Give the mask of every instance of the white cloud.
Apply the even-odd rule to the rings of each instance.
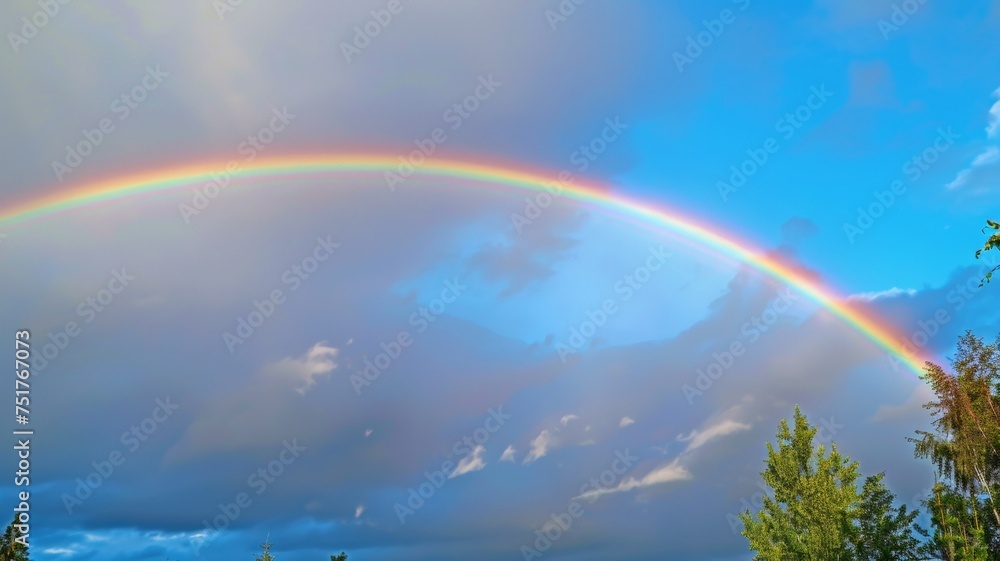
[[[1000,149],[991,145],[985,150],[974,158],[972,162],[971,167],[960,171],[956,176],[954,180],[947,184],[947,189],[952,190],[968,184],[976,169],[996,163],[1000,160]]]
[[[301,394],[303,394],[314,385],[317,377],[331,372],[338,366],[333,360],[337,355],[339,351],[335,348],[327,346],[325,342],[320,342],[311,347],[301,358],[285,358],[264,368],[265,374],[285,381]]]
[[[675,459],[669,463],[655,469],[640,479],[628,478],[615,487],[611,488],[603,488],[591,490],[575,498],[580,499],[589,499],[599,497],[608,494],[630,491],[634,489],[648,487],[665,483],[692,479],[692,475],[687,469],[680,465],[679,459]]]
[[[635,423],[635,421],[631,418],[626,416],[622,418],[619,424],[619,427],[625,427]]]
[[[988,136],[992,138],[997,135],[998,131],[1000,131],[1000,87],[992,94],[998,99],[992,106],[989,111],[988,118],[988,125],[986,131]]]
[[[461,460],[455,470],[449,475],[449,479],[472,472],[483,469],[486,465],[483,457],[485,450],[484,445],[478,445],[471,453]]]
[[[871,419],[872,422],[880,422],[895,419],[906,416],[920,415],[921,417],[926,415],[923,405],[935,399],[935,395],[930,387],[925,384],[918,384],[906,401],[900,404],[884,404],[879,407]]]
[[[511,462],[515,462],[515,455],[516,451],[513,447],[509,445],[504,451],[499,460],[501,462],[507,461]]]
[[[356,508],[355,513],[355,519],[358,519],[362,515],[365,510],[365,506],[363,504],[359,504]]]
[[[570,421],[574,420],[578,420],[580,418],[577,416],[572,414],[568,414],[570,415],[563,416],[560,421],[560,422],[563,426],[567,426]]]
[[[714,425],[702,431],[694,430],[686,437],[678,436],[678,441],[685,442],[690,442],[684,452],[689,452],[702,446],[711,440],[715,438],[739,432],[745,431],[751,429],[750,425],[730,420],[725,420]]]
[[[869,292],[853,294],[848,297],[848,301],[858,301],[871,302],[882,299],[889,298],[895,298],[904,295],[909,296],[913,296],[917,293],[915,289],[902,289],[894,286],[893,288],[881,291]]]
[[[545,456],[553,442],[552,434],[546,429],[541,432],[536,438],[531,441],[531,449],[525,458],[522,463],[525,465],[532,463],[538,459]]]
[[[968,181],[972,174],[972,169],[965,169],[960,171],[952,181],[945,185],[948,190],[953,190],[958,188],[968,183]]]
[[[367,428],[364,433],[365,438],[367,438],[373,433],[373,429],[369,428]]]
[[[958,172],[955,178],[945,186],[949,191],[971,184],[975,186],[985,184],[994,185],[998,173],[994,165],[1000,162],[1000,148],[993,146],[988,146],[985,150],[976,156],[969,167]],[[999,99],[993,104],[988,113],[988,124],[986,130],[988,138],[994,138],[1000,130],[1000,87],[993,94]]]
[[[1000,160],[1000,149],[994,146],[990,146],[982,153],[975,158],[972,163],[973,166],[977,166],[994,163]]]

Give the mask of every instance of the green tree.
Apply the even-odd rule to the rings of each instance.
[[[976,251],[975,255],[978,260],[982,253],[994,249],[1000,250],[1000,232],[999,232],[992,235],[985,243],[983,248]],[[982,287],[984,283],[989,283],[994,272],[1000,269],[1000,265],[997,265],[987,272],[979,286]],[[1000,230],[1000,223],[991,220],[987,220],[987,226],[981,230],[985,233],[987,229]]]
[[[955,374],[948,373],[939,366],[928,363],[925,369],[925,377],[935,395],[935,400],[924,406],[932,412],[934,432],[917,431],[918,438],[908,439],[915,445],[915,457],[931,460],[941,483],[927,502],[934,532],[931,540],[957,556],[949,559],[979,559],[974,552],[985,546],[991,559],[1000,559],[1000,404],[1000,339],[989,345],[969,331],[959,339],[956,355],[952,362]]]
[[[255,557],[255,561],[274,561],[274,557],[270,553],[270,548],[274,545],[269,542],[269,534],[264,543],[259,545],[263,552]]]
[[[2,536],[0,536],[0,560],[5,561],[29,561],[28,546],[17,539],[21,537],[21,532],[16,526],[18,523],[16,514],[13,520],[8,526]]]
[[[762,510],[754,516],[747,510],[739,516],[745,528],[742,533],[750,542],[750,549],[756,552],[755,560],[783,561],[788,560],[835,561],[851,559],[848,545],[856,534],[852,524],[857,504],[858,464],[841,455],[833,444],[828,454],[823,445],[814,448],[813,443],[817,430],[809,424],[797,406],[794,415],[794,432],[789,428],[787,420],[782,419],[777,434],[777,450],[769,441],[765,470],[760,474],[773,492],[773,497],[764,496]]]
[[[976,518],[980,507],[970,504],[970,498],[940,482],[935,484],[931,496],[923,502],[931,516],[932,532],[921,529],[921,533],[928,539],[921,547],[921,551],[932,558],[947,561],[987,561],[989,557],[985,527]]]
[[[913,533],[915,520],[920,511],[909,511],[905,505],[892,508],[895,497],[884,485],[884,472],[866,478],[860,497],[857,524],[858,530],[853,547],[856,559],[863,561],[889,561],[921,559],[920,543]]]
[[[330,556],[331,561],[347,561],[348,557],[346,553],[345,552],[341,552],[340,554],[335,556],[333,555]]]
[[[834,443],[827,452],[825,445],[814,445],[817,428],[810,424],[797,406],[794,413],[794,431],[783,418],[777,432],[777,448],[769,441],[765,470],[760,474],[774,495],[764,497],[762,510],[753,516],[748,510],[740,515],[750,547],[758,561],[909,561],[919,559],[919,543],[914,536],[913,522],[917,514],[903,506],[893,509],[895,497],[884,485],[882,474],[866,478],[862,490],[858,490],[859,464],[840,454]]]

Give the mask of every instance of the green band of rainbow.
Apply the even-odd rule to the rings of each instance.
[[[897,358],[898,362],[919,376],[923,374],[925,358],[901,343],[903,338],[861,309],[814,280],[808,278],[748,244],[738,242],[719,228],[702,221],[604,190],[574,182],[563,184],[561,194],[568,198],[591,203],[617,214],[623,214],[680,235],[699,245],[740,261],[790,286],[840,318],[858,332]],[[137,174],[90,182],[79,187],[31,200],[0,211],[0,230],[101,202],[147,193],[159,192],[191,185],[225,168],[225,163],[175,166]],[[240,168],[239,178],[357,172],[398,173],[399,155],[365,154],[321,154],[260,158]],[[462,161],[428,160],[416,167],[415,173],[421,176],[447,177],[536,191],[552,190],[554,185],[560,185],[555,176],[547,177],[541,172],[521,171],[512,168]]]

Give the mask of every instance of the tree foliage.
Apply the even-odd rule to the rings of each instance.
[[[945,559],[987,559],[976,552],[987,550],[991,559],[1000,559],[1000,457],[1000,339],[991,345],[967,331],[960,339],[953,363],[954,375],[936,365],[928,364],[925,371],[927,379],[935,395],[935,400],[924,406],[932,412],[934,432],[917,431],[918,438],[908,439],[914,444],[916,457],[931,460],[941,481],[926,503],[931,516],[933,533],[930,537],[932,545],[948,555]]]
[[[974,505],[975,499],[939,482],[934,486],[931,496],[923,502],[931,517],[932,531],[919,530],[927,539],[920,550],[931,559],[940,559],[946,561],[985,561],[990,560],[985,529],[977,519],[978,505]]]
[[[1000,232],[990,235],[990,237],[985,243],[983,248],[976,251],[975,255],[978,260],[981,257],[982,253],[995,249],[1000,251]],[[984,283],[989,283],[994,272],[1000,269],[1000,265],[997,265],[987,272],[979,286],[982,287]],[[987,220],[987,226],[983,228],[984,234],[989,229],[996,230],[1000,230],[1000,223],[991,220]]]
[[[914,522],[919,513],[915,510],[909,511],[905,505],[893,507],[895,496],[884,486],[884,472],[867,478],[862,489],[857,521],[857,533],[853,545],[855,559],[867,561],[895,561],[901,559],[920,559],[920,542],[914,534]]]
[[[273,561],[275,560],[274,556],[270,554],[270,548],[274,546],[269,541],[269,534],[264,543],[260,544],[262,552],[255,557],[255,561]],[[348,561],[348,556],[344,551],[339,554],[330,556],[330,561]],[[0,557],[0,561],[5,561],[5,558]]]
[[[884,486],[882,474],[867,478],[862,489],[858,489],[859,463],[841,454],[834,443],[827,452],[825,445],[813,446],[817,429],[810,424],[797,406],[794,413],[794,430],[790,429],[787,420],[781,420],[777,434],[777,447],[767,442],[766,469],[760,474],[774,495],[764,497],[762,509],[755,515],[746,510],[740,517],[755,560],[764,561],[804,560],[815,561],[890,561],[917,559],[917,542],[912,533],[912,525],[916,512],[907,512],[905,505],[893,510],[894,495]]]
[[[18,522],[15,514],[14,519],[7,527],[0,539],[0,560],[5,561],[29,561],[28,546],[18,541],[21,533],[16,526]]]
[[[255,561],[274,561],[274,557],[270,553],[270,548],[274,545],[269,542],[269,534],[264,543],[260,544],[262,551],[263,552],[255,557]]]

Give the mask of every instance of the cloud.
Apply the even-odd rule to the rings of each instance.
[[[368,428],[364,431],[364,435],[366,439],[367,438],[373,433],[373,429],[369,428]]]
[[[449,479],[451,479],[465,474],[483,469],[487,465],[483,458],[485,447],[479,444],[471,453],[461,460],[455,470],[449,475]]]
[[[988,114],[988,125],[986,129],[987,135],[988,137],[992,138],[997,136],[1000,129],[1000,87],[992,94],[998,99],[991,107]]]
[[[360,518],[364,511],[365,511],[365,506],[362,504],[360,504],[356,507],[354,517],[356,519]]]
[[[552,433],[547,429],[541,431],[537,437],[530,442],[531,448],[522,463],[528,465],[545,456],[554,441]]]
[[[795,244],[805,239],[812,237],[818,232],[818,228],[814,222],[808,219],[801,217],[793,217],[781,225],[781,232],[784,243]]]
[[[981,179],[985,176],[992,177],[996,171],[992,166],[1000,161],[1000,150],[996,147],[990,146],[974,158],[970,167],[960,171],[953,180],[946,185],[946,189],[953,190],[965,186],[971,183],[975,183],[977,179]]]
[[[694,430],[687,436],[678,436],[677,440],[681,442],[690,442],[684,452],[689,452],[699,448],[713,439],[735,433],[750,430],[751,426],[747,424],[738,422],[731,420],[724,420],[703,430]]]
[[[872,422],[879,422],[897,419],[905,417],[911,417],[919,419],[926,415],[926,410],[922,407],[929,402],[934,401],[936,397],[932,389],[927,384],[921,383],[916,385],[909,397],[905,402],[898,404],[884,404],[879,407],[871,419]]]
[[[265,366],[263,370],[265,375],[278,379],[288,384],[298,393],[303,394],[313,386],[317,377],[331,372],[338,366],[333,360],[338,354],[338,349],[327,346],[326,342],[318,342],[302,356],[298,358],[285,358],[278,362]]]
[[[973,166],[978,166],[995,163],[1000,160],[1000,149],[994,146],[990,146],[982,153],[975,158],[972,163]]]
[[[689,443],[681,454],[669,462],[651,470],[648,474],[639,479],[631,477],[626,479],[613,488],[604,488],[591,490],[577,497],[590,499],[613,493],[627,492],[636,489],[672,482],[692,479],[692,475],[687,464],[692,458],[690,454],[716,438],[740,432],[748,431],[752,428],[749,424],[736,421],[731,418],[740,413],[745,406],[754,400],[749,397],[744,397],[741,402],[718,415],[722,420],[709,424],[707,428],[694,430],[686,436],[678,436],[677,441]]]
[[[577,499],[590,499],[613,493],[627,492],[635,489],[648,487],[676,481],[691,480],[692,476],[690,472],[680,464],[679,458],[655,469],[640,479],[628,478],[615,487],[594,489],[574,498]]]
[[[852,301],[873,302],[882,299],[888,299],[897,298],[903,296],[912,296],[916,294],[916,289],[902,289],[894,286],[893,288],[881,291],[859,293],[848,296],[847,300]]]
[[[975,194],[982,194],[994,190],[1000,178],[1000,148],[994,145],[988,145],[973,158],[969,167],[958,172],[953,180],[946,185],[946,190],[955,190],[962,188]],[[986,130],[987,138],[995,138],[1000,127],[1000,87],[992,93],[998,99],[989,110],[987,118],[988,124]]]
[[[620,429],[621,428],[634,424],[636,422],[631,418],[626,416],[622,418],[619,424]]]
[[[486,281],[502,285],[501,297],[509,297],[532,285],[543,281],[555,274],[557,264],[572,257],[572,250],[579,245],[579,241],[570,235],[583,224],[584,214],[574,211],[570,214],[554,206],[546,209],[547,220],[540,220],[519,232],[510,227],[507,237],[502,241],[483,244],[471,257],[468,262],[469,271],[477,273]]]
[[[560,420],[560,422],[563,426],[567,426],[570,421],[577,420],[579,419],[579,417],[575,415],[571,414],[563,416]]]
[[[515,456],[516,450],[510,445],[504,450],[499,460],[501,462],[509,461],[510,462],[515,462]]]

